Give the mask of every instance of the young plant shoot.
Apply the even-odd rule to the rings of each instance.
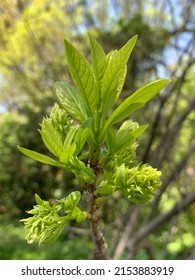
[[[161,172],[147,164],[143,164],[136,159],[136,139],[143,134],[148,125],[140,126],[129,118],[131,114],[140,108],[158,93],[170,80],[164,79],[156,80],[139,89],[122,102],[114,111],[113,107],[117,101],[122,90],[126,75],[127,63],[137,40],[137,35],[132,38],[119,50],[112,51],[106,55],[100,44],[89,34],[92,63],[91,65],[82,54],[69,42],[65,39],[65,51],[70,74],[75,84],[75,88],[64,82],[56,82],[54,86],[58,103],[54,104],[49,116],[43,119],[39,132],[46,147],[52,153],[51,157],[21,147],[17,147],[22,153],[31,158],[45,164],[72,171],[80,184],[82,192],[76,191],[71,193],[66,197],[56,201],[55,205],[51,206],[49,202],[42,200],[36,193],[35,197],[37,204],[32,210],[27,212],[33,216],[21,220],[29,231],[26,238],[28,243],[35,242],[49,244],[56,241],[68,221],[74,220],[79,223],[86,219],[90,221],[93,238],[96,245],[94,259],[109,259],[107,244],[100,228],[100,219],[99,210],[104,199],[119,190],[130,201],[134,203],[144,203],[150,200],[155,194],[156,189],[161,185]],[[88,205],[88,209],[80,209],[78,205],[81,195],[85,195]],[[118,130],[114,125],[119,123]]]

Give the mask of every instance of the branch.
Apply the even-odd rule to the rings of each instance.
[[[168,186],[169,186],[171,182],[175,180],[175,178],[177,178],[183,169],[186,165],[191,156],[195,150],[195,146],[191,146],[191,148],[189,148],[188,152],[182,160],[176,165],[174,169],[171,173],[169,177],[168,177],[166,181],[164,181],[160,189],[160,193],[155,197],[154,202],[152,205],[151,210],[149,215],[146,219],[146,223],[147,222],[152,219],[151,218],[153,214],[154,213],[155,213],[159,203],[162,195],[166,190]]]
[[[119,241],[114,253],[113,259],[117,260],[118,258],[119,260],[125,248],[130,235],[131,235],[133,230],[134,230],[135,226],[134,226],[137,220],[139,212],[140,212],[140,208],[137,204],[134,208],[130,218],[126,226],[124,233],[123,233],[121,238],[120,241]]]
[[[101,231],[100,225],[99,208],[96,203],[96,198],[97,200],[96,193],[96,187],[95,183],[93,184],[88,184],[85,192],[89,207],[89,213],[90,217],[89,218],[90,220],[92,233],[94,241],[96,245],[96,249],[94,253],[94,258],[97,260],[107,260],[109,259],[108,252],[108,247],[102,232]]]
[[[155,229],[163,224],[182,211],[193,203],[195,202],[195,192],[191,193],[187,193],[189,194],[180,202],[175,205],[170,211],[154,219],[139,230],[135,237],[136,238],[131,239],[127,244],[128,249],[131,251],[151,233],[154,232]]]
[[[162,137],[163,141],[164,139],[165,147],[163,148],[163,142],[162,140],[160,141],[158,146],[157,146],[155,154],[158,154],[159,149],[161,148],[161,150],[163,149],[163,155],[159,158],[155,164],[155,166],[159,169],[161,168],[162,164],[165,160],[169,159],[170,155],[171,155],[171,151],[174,146],[175,142],[177,139],[178,134],[181,129],[183,123],[191,112],[195,109],[195,99],[191,101],[189,105],[186,109],[180,116],[175,123],[170,131],[168,130],[165,135],[167,135],[167,137]]]
[[[173,92],[182,86],[186,78],[186,76],[190,67],[193,66],[194,62],[192,51],[189,53],[189,57],[188,62],[183,70],[182,74],[176,80],[168,89],[166,95],[162,96],[161,97],[159,106],[151,128],[149,140],[145,149],[142,159],[143,162],[147,162],[150,154],[151,148],[155,140],[157,134],[157,130],[160,125],[161,120],[163,117],[163,110],[166,103],[169,99]],[[176,65],[180,65],[186,51],[193,42],[191,40],[186,47],[181,53],[181,54],[178,59],[178,61]],[[172,78],[177,75],[176,74],[178,70],[177,66],[174,71],[172,73],[171,78]],[[173,115],[174,114],[170,114],[168,120],[168,122],[166,126],[168,129],[170,121]],[[161,142],[163,141],[164,144],[164,139],[169,134],[165,133],[161,138]],[[159,143],[157,152],[159,149],[159,145],[161,145],[161,143]],[[173,109],[173,111],[175,107],[174,105]]]
[[[70,227],[69,226],[68,231],[71,233],[81,235],[88,235],[92,232],[88,229],[82,228]]]

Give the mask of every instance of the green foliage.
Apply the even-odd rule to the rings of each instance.
[[[72,44],[65,40],[65,48],[69,69],[77,90],[62,82],[56,82],[54,86],[57,98],[63,109],[55,104],[49,116],[43,119],[39,132],[45,145],[55,159],[43,155],[20,147],[19,150],[31,158],[46,164],[49,164],[72,171],[85,191],[94,199],[90,203],[97,203],[99,207],[103,198],[120,189],[127,199],[136,203],[144,203],[151,199],[160,184],[161,172],[147,165],[137,162],[135,153],[136,145],[136,139],[143,134],[148,125],[139,126],[131,120],[125,121],[118,130],[114,131],[113,124],[125,119],[146,103],[166,85],[169,81],[165,79],[153,82],[136,91],[111,112],[120,94],[125,79],[127,62],[138,37],[136,36],[129,40],[120,50],[111,51],[107,56],[97,41],[89,35],[92,57],[92,66]],[[28,242],[50,243],[55,241],[61,233],[65,223],[72,219],[79,222],[87,218],[92,219],[90,213],[82,212],[77,206],[80,196],[80,192],[73,192],[68,197],[58,201],[59,204],[52,206],[47,202],[42,200],[36,195],[37,204],[34,209],[27,212],[34,216],[22,220],[29,231],[27,238]],[[66,216],[59,216],[58,212],[63,210]]]

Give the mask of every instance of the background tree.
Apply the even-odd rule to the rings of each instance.
[[[140,86],[160,76],[169,78],[173,81],[166,90],[156,97],[141,112],[133,114],[140,124],[150,123],[148,130],[142,137],[142,141],[137,150],[140,159],[144,162],[148,162],[163,171],[163,185],[155,199],[143,207],[132,205],[128,206],[122,198],[117,196],[113,200],[109,200],[105,203],[103,214],[106,226],[105,233],[109,240],[111,253],[114,258],[193,258],[195,240],[194,240],[195,162],[195,148],[193,124],[195,119],[194,72],[194,12],[194,0],[176,1],[169,0],[125,1],[59,1],[23,1],[3,1],[0,5],[0,90],[1,113],[0,122],[1,129],[0,144],[1,148],[0,167],[0,189],[1,195],[0,210],[3,214],[2,219],[30,208],[33,204],[31,192],[41,194],[46,198],[58,197],[60,193],[69,193],[69,187],[73,182],[70,176],[65,180],[64,174],[45,166],[44,170],[40,170],[40,165],[27,160],[18,153],[15,148],[18,143],[43,153],[44,149],[40,144],[36,131],[44,113],[49,114],[51,105],[54,101],[52,83],[58,80],[68,82],[69,78],[65,63],[63,44],[64,38],[70,39],[85,55],[89,53],[89,47],[86,43],[86,30],[88,30],[97,38],[107,51],[116,48],[120,48],[131,36],[139,34],[138,42],[128,66],[128,74],[122,96],[124,98]],[[78,232],[71,223],[67,241],[77,237],[77,233],[87,233],[86,229]],[[115,203],[120,203],[119,212],[113,211]]]

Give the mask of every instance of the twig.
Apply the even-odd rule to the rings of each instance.
[[[96,249],[94,253],[94,258],[97,259],[107,260],[109,259],[108,252],[108,247],[102,232],[100,228],[100,221],[98,207],[96,203],[97,196],[96,198],[95,192],[96,188],[95,187],[95,183],[91,185],[88,185],[87,195],[89,206],[89,211],[91,226],[93,238],[96,245]]]
[[[140,208],[137,204],[134,208],[130,218],[127,224],[124,232],[115,250],[114,254],[113,259],[120,259],[121,256],[125,248],[130,235],[131,235],[134,228],[135,228],[134,226],[136,222],[139,212]]]
[[[191,193],[189,193],[182,201],[177,204],[168,212],[154,219],[150,222],[141,228],[137,233],[135,237],[128,241],[127,246],[130,251],[131,251],[142,241],[151,233],[158,227],[179,213],[190,205],[195,202],[195,192]]]

